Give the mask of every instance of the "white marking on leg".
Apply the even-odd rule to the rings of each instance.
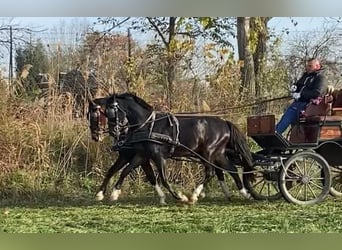
[[[206,197],[206,193],[204,189],[203,189],[199,195],[199,197],[204,198]]]
[[[222,190],[225,195],[225,196],[228,200],[229,198],[230,200],[231,194],[227,185],[225,181],[219,181],[220,187],[221,185]]]
[[[118,190],[114,188],[112,192],[110,197],[110,201],[114,201],[118,200],[120,193],[121,195],[121,190]]]
[[[252,198],[249,192],[244,188],[243,187],[240,191],[239,189],[240,194],[244,197],[248,199],[251,199]]]
[[[194,191],[192,195],[191,199],[194,203],[197,202],[199,194],[200,194],[203,189],[203,184],[200,184]]]
[[[183,194],[180,192],[179,191],[178,195],[181,199],[182,202],[188,202],[189,201],[188,197]]]
[[[165,195],[164,193],[158,184],[156,184],[155,187],[155,189],[157,193],[160,198],[160,204],[165,205],[166,205],[165,199]]]
[[[102,201],[104,198],[104,196],[103,191],[99,191],[96,195],[95,199],[98,201]]]

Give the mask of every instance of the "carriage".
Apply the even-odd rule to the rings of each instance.
[[[339,95],[339,91],[334,91],[323,97],[319,104],[310,103],[300,117],[297,123],[293,125],[289,132],[285,137],[275,132],[275,115],[266,115],[252,116],[247,118],[247,133],[262,149],[255,154],[255,168],[260,170],[254,173],[256,181],[252,182],[247,180],[245,184],[247,188],[255,199],[260,200],[275,200],[283,197],[288,201],[296,204],[305,205],[318,203],[324,200],[329,193],[335,196],[342,196],[342,146],[342,94]]]
[[[309,104],[297,123],[293,126],[286,138],[275,132],[275,115],[252,116],[247,118],[247,134],[261,147],[260,151],[251,154],[254,159],[249,159],[243,134],[231,123],[219,118],[196,116],[175,118],[172,114],[155,112],[149,105],[137,96],[129,94],[115,94],[110,97],[100,99],[98,103],[90,102],[90,126],[93,136],[98,137],[96,133],[100,131],[99,125],[101,116],[106,116],[108,120],[108,129],[112,136],[119,136],[123,130],[128,130],[129,137],[123,145],[119,159],[109,170],[97,196],[102,199],[109,180],[114,173],[125,167],[114,189],[111,197],[117,200],[117,195],[123,180],[130,170],[141,165],[158,192],[160,191],[149,163],[150,159],[156,163],[163,184],[175,199],[188,200],[184,196],[174,192],[167,182],[164,174],[165,160],[172,155],[189,157],[194,156],[201,160],[207,170],[214,166],[218,179],[222,181],[222,170],[230,173],[239,188],[241,194],[246,195],[236,174],[236,169],[228,164],[231,159],[236,160],[246,167],[250,167],[253,160],[253,168],[243,172],[243,184],[255,200],[274,200],[284,197],[287,201],[301,205],[309,205],[322,202],[326,197],[330,193],[336,196],[342,196],[342,159],[339,155],[342,151],[342,95],[337,91],[331,91],[318,103]],[[191,198],[196,200],[204,184],[201,182]],[[212,141],[204,141],[204,138],[212,138]],[[166,196],[161,195],[161,203]],[[214,149],[212,156],[207,154]]]

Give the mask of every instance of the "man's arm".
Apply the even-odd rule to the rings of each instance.
[[[317,74],[314,79],[312,83],[311,88],[304,88],[302,93],[301,94],[302,98],[307,100],[314,99],[325,94],[326,87],[325,84],[325,79],[323,75],[321,74]]]

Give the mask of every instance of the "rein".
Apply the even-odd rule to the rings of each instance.
[[[287,99],[291,99],[293,97],[289,96],[281,96],[283,97],[279,97],[268,99],[261,101],[257,101],[243,105],[241,105],[225,108],[226,109],[217,110],[202,112],[183,112],[175,113],[176,116],[194,116],[198,115],[213,116],[222,116],[226,115],[222,112],[225,112],[229,110],[238,109],[248,107],[255,106],[266,103],[279,100]]]

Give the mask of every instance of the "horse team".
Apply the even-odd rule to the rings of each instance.
[[[252,198],[242,183],[253,179],[253,157],[247,144],[246,138],[232,122],[217,117],[197,115],[179,116],[166,112],[158,112],[142,99],[132,93],[114,94],[108,97],[89,100],[88,116],[92,140],[99,141],[107,128],[109,133],[117,142],[115,148],[119,154],[117,160],[109,169],[96,195],[97,200],[103,200],[110,178],[117,172],[122,169],[119,179],[115,184],[110,196],[110,200],[114,201],[118,199],[121,192],[121,187],[126,176],[134,169],[141,166],[148,180],[155,189],[160,199],[160,204],[165,204],[165,195],[158,183],[158,179],[153,170],[151,162],[153,162],[157,170],[160,182],[176,200],[189,203],[196,203],[201,193],[212,177],[216,175],[226,197],[230,198],[230,193],[224,179],[224,172],[228,172],[232,177],[241,195],[248,199]],[[190,198],[180,192],[176,192],[168,182],[166,172],[166,158],[182,157],[199,160],[203,164],[205,171],[205,178],[199,180]],[[236,165],[242,166],[243,172],[241,181]]]

